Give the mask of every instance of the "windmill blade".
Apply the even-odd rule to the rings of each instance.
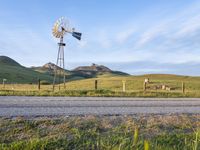
[[[66,18],[62,17],[58,19],[55,23],[52,30],[52,34],[57,38],[59,38],[63,37],[66,32],[65,30],[67,29],[67,24],[68,26],[67,22],[68,21],[64,19]]]
[[[72,32],[72,36],[79,40],[81,40],[82,33],[76,32]]]

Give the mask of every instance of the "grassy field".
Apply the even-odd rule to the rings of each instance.
[[[0,118],[0,149],[5,150],[20,150],[27,149],[31,150],[40,149],[46,149],[50,150],[59,149],[69,149],[80,150],[85,149],[98,150],[128,150],[132,149],[145,150],[200,150],[200,133],[199,129],[200,125],[200,115],[149,115],[141,115],[139,116],[94,116],[58,117],[52,118],[48,117],[46,118],[24,118],[20,117],[16,118]]]
[[[52,85],[41,85],[40,92],[38,89],[38,85],[34,84],[6,84],[5,89],[1,83],[0,88],[0,95],[23,95],[56,96],[122,96],[145,97],[200,97],[200,77],[179,76],[175,75],[162,75],[157,74],[153,75],[133,76],[112,76],[106,75],[100,76],[96,78],[87,79],[72,81],[67,81],[65,90],[63,84],[57,85],[54,92],[52,90]],[[143,87],[144,87],[143,83],[145,78],[149,78],[151,82],[147,85],[147,89],[144,93]],[[172,90],[163,90],[159,88],[156,89],[156,87],[160,87],[163,85],[168,86]],[[126,92],[122,92],[123,86],[121,81],[126,81]],[[94,90],[95,88],[95,80],[98,80],[98,90]],[[185,85],[185,93],[182,93],[182,81]],[[60,85],[60,90],[58,89]]]

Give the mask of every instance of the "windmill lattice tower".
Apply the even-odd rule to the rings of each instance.
[[[65,74],[65,66],[64,51],[64,47],[67,45],[64,42],[64,36],[67,32],[68,33],[72,34],[72,36],[79,40],[81,40],[81,37],[82,33],[77,32],[76,33],[74,28],[71,29],[70,30],[68,21],[63,17],[61,17],[61,18],[57,20],[53,27],[53,31],[52,32],[55,37],[60,39],[60,42],[58,44],[59,47],[57,57],[56,66],[54,68],[54,73],[53,88],[53,92],[55,88],[55,84],[58,83],[59,87],[59,91],[60,89],[61,80],[63,80],[64,87],[65,89],[65,81],[66,83]],[[57,79],[58,77],[58,81]],[[62,78],[64,79],[61,79]]]

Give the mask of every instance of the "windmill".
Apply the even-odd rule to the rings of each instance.
[[[54,37],[60,39],[60,42],[58,43],[59,49],[58,47],[58,52],[56,64],[58,67],[55,66],[54,71],[53,89],[54,90],[57,79],[58,77],[59,89],[60,91],[60,78],[63,77],[63,81],[64,87],[65,89],[65,70],[64,47],[67,45],[64,42],[64,36],[68,33],[72,35],[74,37],[79,40],[81,40],[81,37],[82,33],[77,32],[76,33],[74,28],[70,28],[69,26],[69,22],[63,17],[62,17],[56,21],[53,27],[52,32]],[[58,68],[59,66],[59,70]]]

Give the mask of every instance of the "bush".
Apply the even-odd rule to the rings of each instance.
[[[42,85],[50,85],[52,83],[47,82],[49,81],[43,80],[39,83]]]

